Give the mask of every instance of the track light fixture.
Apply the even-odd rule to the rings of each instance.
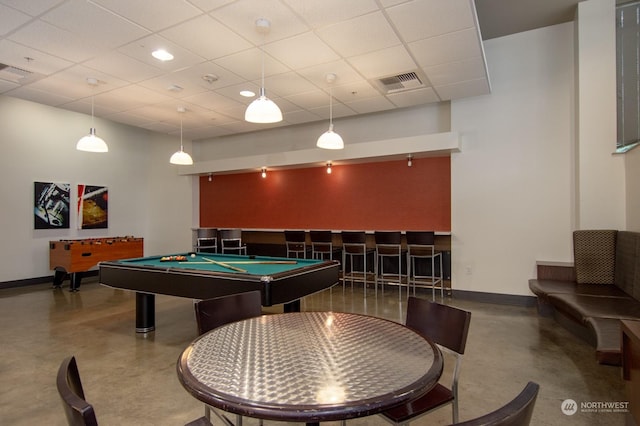
[[[327,174],[331,174],[332,172],[332,164],[330,160],[328,163],[327,161],[326,168],[326,172]]]
[[[409,154],[407,157],[407,165],[408,167],[412,167],[412,154]]]
[[[262,178],[266,178],[267,176],[267,171],[266,167],[262,167],[261,172],[261,176]]]

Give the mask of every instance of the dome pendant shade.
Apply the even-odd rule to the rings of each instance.
[[[333,131],[333,124],[330,124],[329,130],[324,133],[318,138],[317,143],[317,147],[325,149],[344,149],[344,144],[343,140],[340,135]]]
[[[96,135],[96,130],[92,127],[90,130],[89,135],[84,136],[77,142],[76,149],[82,151],[103,153],[108,151],[108,147],[104,140],[97,136]]]
[[[171,164],[182,165],[192,165],[193,161],[190,155],[182,150],[182,147],[181,150],[174,153],[170,158],[170,162]]]
[[[181,114],[180,123],[180,150],[174,153],[170,158],[170,163],[178,165],[192,165],[193,161],[192,157],[184,151],[183,144],[183,122]],[[178,107],[178,113],[183,114],[187,110],[183,107]]]
[[[245,112],[245,121],[253,123],[275,123],[283,120],[282,112],[276,104],[265,96],[264,88],[260,88],[260,96],[251,103],[247,108]]]

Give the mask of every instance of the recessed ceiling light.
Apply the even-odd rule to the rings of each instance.
[[[159,49],[152,52],[152,56],[157,59],[163,61],[169,61],[174,59],[174,56],[170,53],[163,49]]]
[[[246,97],[254,97],[255,95],[256,94],[252,91],[248,90],[242,90],[240,93],[241,96]]]

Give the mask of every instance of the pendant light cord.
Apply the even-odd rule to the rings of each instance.
[[[333,124],[332,119],[332,88],[330,85],[329,89],[330,97],[330,126],[332,129]]]
[[[183,121],[182,114],[184,113],[181,113],[180,117],[180,133],[181,151],[184,151],[183,146]]]

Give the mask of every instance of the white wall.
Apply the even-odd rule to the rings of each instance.
[[[463,138],[462,152],[452,155],[452,276],[455,289],[523,295],[529,294],[528,279],[535,277],[535,260],[571,261],[572,201],[573,179],[572,163],[574,106],[573,53],[573,24],[569,23],[487,41],[484,45],[492,84],[492,95],[452,102],[452,129],[461,133]]]
[[[625,211],[624,207],[625,190],[624,177],[625,171],[624,156],[615,156],[617,123],[616,118],[616,66],[615,43],[615,0],[591,0],[578,3],[576,26],[577,90],[577,165],[578,181],[577,192],[577,213],[578,229],[625,229]],[[614,205],[622,208],[613,209]]]
[[[168,164],[169,156],[180,146],[177,138],[97,119],[95,123],[98,134],[108,143],[110,151],[105,154],[86,153],[75,150],[76,141],[88,132],[91,122],[90,116],[0,95],[0,145],[4,153],[0,156],[0,169],[4,178],[0,183],[0,233],[3,242],[0,246],[0,282],[40,277],[50,275],[48,255],[48,240],[129,235],[145,237],[145,254],[156,254],[190,249],[192,219],[190,178],[177,176],[176,166]],[[34,181],[71,183],[73,191],[77,183],[103,185],[109,188],[109,228],[100,230],[78,230],[75,215],[71,213],[71,228],[58,230],[34,230],[33,207]],[[72,203],[77,199],[72,195]]]

